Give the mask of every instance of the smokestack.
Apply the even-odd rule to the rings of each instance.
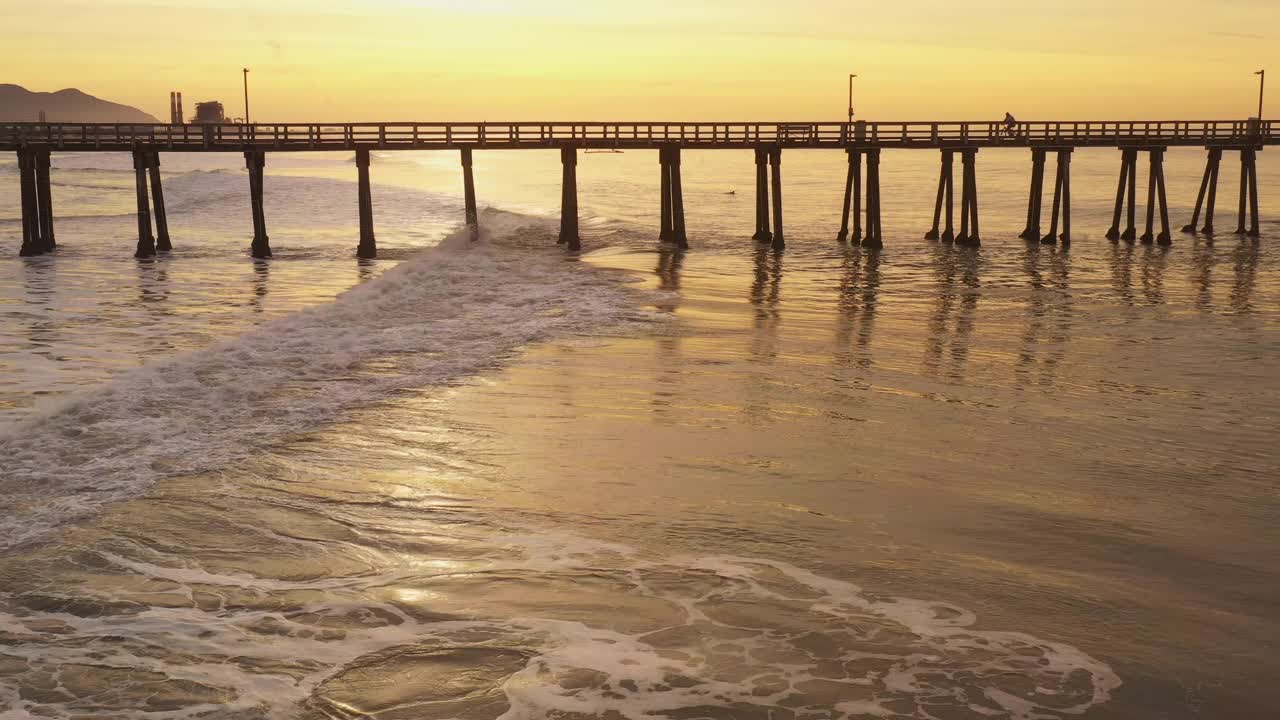
[[[177,109],[176,110],[177,124],[185,124],[184,114],[182,100],[182,94],[180,90],[176,94]]]
[[[176,93],[172,90],[170,93],[170,124],[177,124],[176,117]]]

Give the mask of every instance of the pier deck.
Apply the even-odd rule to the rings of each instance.
[[[1280,143],[1280,125],[1275,121],[1226,120],[1220,121],[1020,121],[1011,131],[1001,122],[788,122],[784,123],[550,122],[279,124],[225,125],[139,125],[56,123],[0,124],[0,151],[34,146],[71,151],[127,151],[134,150],[202,152],[354,150],[358,147],[380,150],[479,148],[498,149],[573,148],[590,149],[658,149],[674,145],[687,149],[746,149],[762,147],[833,149],[838,148],[921,149],[1017,147],[1076,147],[1194,146],[1255,147]]]

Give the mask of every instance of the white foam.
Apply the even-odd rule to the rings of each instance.
[[[216,468],[263,450],[280,437],[319,426],[351,406],[376,400],[400,389],[445,384],[489,367],[523,345],[557,335],[602,332],[620,322],[648,318],[618,274],[568,259],[553,247],[522,249],[521,238],[535,221],[501,213],[491,213],[477,242],[463,229],[435,247],[421,251],[378,278],[347,291],[330,303],[299,312],[229,341],[150,364],[43,409],[38,414],[0,428],[0,453],[4,466],[4,488],[11,510],[0,517],[0,549],[34,538],[61,523],[85,515],[101,505],[137,495],[159,477]]]
[[[1077,716],[1105,702],[1121,681],[1109,667],[1075,648],[1022,633],[980,628],[973,614],[929,618],[921,607],[952,607],[903,598],[869,599],[858,586],[778,561],[738,557],[643,558],[636,549],[540,529],[538,533],[496,533],[474,526],[460,529],[460,540],[490,548],[485,570],[534,588],[564,582],[565,601],[575,603],[574,578],[586,571],[621,604],[639,599],[654,606],[678,608],[672,625],[628,631],[615,628],[608,614],[572,620],[503,612],[505,605],[481,605],[474,617],[441,621],[416,618],[397,605],[375,600],[386,586],[432,588],[432,612],[458,612],[450,603],[448,577],[413,577],[399,567],[334,583],[329,578],[295,583],[167,568],[109,555],[109,562],[140,576],[201,585],[227,584],[262,593],[314,588],[328,599],[286,612],[252,609],[149,608],[134,615],[84,618],[63,613],[25,611],[17,617],[0,612],[0,631],[24,633],[37,622],[53,620],[73,628],[66,638],[6,647],[5,652],[40,669],[82,664],[144,670],[226,691],[229,698],[215,710],[206,704],[148,716],[170,719],[208,711],[212,717],[234,717],[251,710],[281,718],[292,717],[301,702],[332,704],[330,693],[345,668],[406,652],[479,648],[525,654],[529,660],[497,684],[510,706],[500,720],[535,720],[563,713],[650,720],[684,708],[786,707],[839,720],[900,716],[940,705],[966,707],[976,714],[1009,720],[1044,720]],[[325,637],[311,618],[328,614],[393,619],[345,629],[340,637]],[[0,684],[0,708],[27,707],[60,716],[57,704],[36,705],[3,693]],[[744,608],[756,614],[748,630],[718,615]],[[812,655],[805,641],[815,635],[834,641]],[[273,662],[291,666],[292,672],[263,670]],[[458,601],[470,608],[476,599],[469,593]],[[665,587],[646,580],[667,577]]]

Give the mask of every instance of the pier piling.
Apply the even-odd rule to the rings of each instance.
[[[1019,237],[1025,240],[1040,241],[1044,171],[1046,159],[1045,150],[1038,148],[1032,148],[1032,174],[1028,202],[1027,223]]]
[[[39,212],[35,176],[35,154],[32,150],[23,149],[18,151],[19,178],[22,221],[22,241],[19,256],[28,257],[42,254],[39,229]]]
[[[1193,234],[1197,232],[1197,228],[1206,196],[1207,191],[1211,181],[1216,182],[1214,167],[1221,155],[1221,150],[1217,148],[1209,148],[1205,168],[1196,198],[1191,222],[1181,228],[1182,232]]]
[[[1247,234],[1251,237],[1257,237],[1260,235],[1259,202],[1257,182],[1256,155],[1257,149],[1250,149],[1249,154],[1250,158],[1249,163],[1249,181],[1251,218],[1250,223],[1250,227]]]
[[[1171,238],[1163,160],[1165,148],[1155,148],[1150,151],[1151,174],[1155,179],[1161,225],[1161,229],[1156,238],[1156,244],[1167,246],[1171,244]]]
[[[771,245],[772,249],[783,249],[785,245],[783,229],[781,173],[780,167],[781,163],[781,147],[775,147],[768,150],[768,155],[771,173],[773,226]]]
[[[689,245],[687,238],[682,188],[681,165],[681,149],[676,145],[668,150],[668,165],[671,178],[670,183],[671,199],[670,206],[672,214],[672,242],[681,249],[687,249]]]
[[[1041,244],[1056,244],[1060,240],[1065,244],[1069,244],[1071,240],[1070,227],[1070,162],[1072,149],[1068,148],[1057,148],[1057,156],[1055,185],[1049,232],[1041,238]],[[1063,232],[1059,236],[1058,229],[1060,217],[1062,221]]]
[[[150,208],[148,199],[147,174],[150,162],[149,153],[141,151],[133,151],[133,158],[136,190],[138,237],[135,253],[136,258],[149,258],[156,255],[155,239],[152,233]]]
[[[572,147],[565,147],[561,149],[562,173],[562,204],[561,223],[558,244],[567,244],[569,250],[577,251],[581,249],[581,243],[579,233],[578,203],[576,173],[577,160],[576,155],[576,149]]]
[[[862,248],[883,248],[880,200],[880,148],[871,148],[865,151],[867,156],[867,223],[866,234],[861,243]]]
[[[39,228],[38,236],[39,242],[38,248],[40,252],[45,253],[52,252],[56,247],[56,241],[54,235],[51,190],[51,163],[50,150],[41,150],[34,153],[35,166],[36,198],[39,208],[38,216]]]
[[[952,152],[948,151],[944,157],[943,161],[946,167],[946,183],[944,204],[945,212],[944,228],[939,239],[944,243],[953,243],[955,239],[954,216],[954,160]]]
[[[1146,207],[1146,213],[1145,228],[1143,233],[1139,238],[1140,244],[1151,244],[1154,239],[1153,230],[1154,216],[1156,208],[1156,177],[1154,173],[1149,171]]]
[[[689,237],[685,231],[685,191],[680,176],[680,147],[658,147],[658,162],[662,168],[662,227],[658,234],[658,241],[671,242],[684,251],[689,246]]]
[[[159,168],[160,168],[159,155],[156,151],[148,154],[148,168],[150,180],[156,230],[155,241],[157,251],[170,252],[172,248],[167,221],[167,214]]]
[[[688,249],[688,243],[685,223],[682,187],[680,150],[678,146],[659,148],[659,158],[662,175],[661,187],[663,195],[661,201],[661,211],[663,216],[661,220],[660,241],[673,243],[681,249]]]
[[[1145,230],[1139,239],[1142,244],[1151,244],[1155,242],[1162,245],[1167,245],[1171,243],[1169,228],[1167,202],[1163,170],[1163,155],[1166,149],[1162,147],[1146,148],[1149,156],[1149,170]],[[1160,233],[1155,233],[1154,222],[1158,211],[1161,224]]]
[[[978,226],[976,175],[976,148],[964,148],[959,150],[947,149],[942,150],[941,165],[932,226],[925,235],[925,239],[936,239],[946,243],[969,246],[977,246],[981,244]],[[954,191],[954,155],[957,151],[961,156],[961,201],[959,234],[954,233],[953,195]],[[944,229],[940,232],[940,225],[944,225]]]
[[[472,148],[461,148],[461,162],[463,170],[464,188],[465,220],[466,224],[472,226],[478,226],[478,213],[473,168],[473,155]]]
[[[1071,183],[1070,168],[1072,149],[1059,150],[1058,162],[1063,166],[1062,177],[1063,188],[1062,197],[1062,209],[1063,231],[1059,237],[1063,245],[1070,245],[1072,239],[1071,232]]]
[[[263,198],[264,194],[264,183],[265,153],[260,151],[246,151],[244,155],[249,173],[251,201],[251,206],[254,228],[254,234],[250,248],[252,257],[259,259],[271,258],[272,254],[269,244],[269,238],[266,231],[265,214]]]
[[[1205,223],[1201,230],[1203,234],[1211,237],[1214,233],[1214,219],[1216,204],[1216,199],[1222,152],[1222,148],[1211,148],[1209,156],[1209,164],[1212,172],[1209,183],[1208,196],[1205,213]]]
[[[752,238],[757,241],[762,242],[772,241],[772,234],[770,227],[770,223],[768,183],[768,148],[758,147],[754,149],[756,169],[756,228]]]
[[[1136,225],[1136,203],[1137,181],[1136,169],[1137,163],[1136,158],[1137,150],[1130,150],[1130,159],[1127,172],[1127,201],[1126,228],[1121,234],[1121,239],[1132,244],[1137,238]]]
[[[1168,236],[1167,203],[1164,199],[1163,147],[1121,148],[1122,160],[1112,224],[1104,236],[1111,241],[1123,240],[1129,243],[1139,240],[1146,245],[1154,241],[1164,244],[1171,242]],[[1145,229],[1141,237],[1137,236],[1136,222],[1137,164],[1139,152],[1147,152],[1149,156],[1149,171]],[[1153,226],[1158,208],[1160,214],[1162,231],[1157,234]],[[1123,213],[1127,224],[1122,232],[1119,227]]]
[[[660,180],[660,225],[659,242],[670,242],[674,236],[671,199],[671,176],[668,157],[666,148],[659,148]],[[759,225],[759,213],[757,207],[757,230]],[[759,203],[759,196],[756,202]]]
[[[862,168],[863,150],[849,150],[849,161],[853,168],[853,186],[852,197],[853,201],[852,212],[853,225],[849,239],[852,244],[859,244],[863,238],[863,179]]]
[[[930,230],[925,234],[924,238],[930,240],[937,240],[941,238],[939,229],[943,211],[944,201],[946,201],[947,221],[948,230],[950,229],[951,219],[950,189],[953,181],[953,150],[943,149],[941,153],[941,164],[932,225]],[[948,236],[945,241],[950,242],[953,238]]]
[[[1235,233],[1255,237],[1259,235],[1258,205],[1256,171],[1256,150],[1252,148],[1242,148],[1240,152],[1241,166],[1241,175],[1238,224]]]
[[[976,168],[976,159],[977,149],[966,149],[961,151],[962,169],[961,230],[959,235],[955,239],[956,245],[971,246],[977,246],[981,244],[979,231],[977,197]]]
[[[860,151],[850,148],[846,150],[848,157],[848,166],[843,201],[840,229],[837,236],[837,242],[846,242],[849,237],[849,219],[853,197],[860,189],[860,180],[861,168]],[[860,232],[855,234],[854,240],[856,244],[860,239]],[[854,186],[858,186],[857,191]]]
[[[1113,215],[1113,221],[1105,236],[1108,240],[1115,241],[1121,239],[1120,223],[1124,207],[1127,185],[1130,178],[1130,166],[1136,162],[1136,150],[1128,149],[1122,149],[1122,161],[1119,176]]]
[[[356,162],[358,173],[358,202],[359,224],[359,239],[356,253],[357,257],[368,259],[376,257],[376,243],[371,198],[370,169],[371,156],[368,148],[359,148],[356,152]],[[464,150],[464,168],[467,168],[467,163],[469,151]]]

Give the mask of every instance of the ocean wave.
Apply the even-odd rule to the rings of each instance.
[[[0,632],[41,639],[6,651],[21,665],[10,670],[18,684],[34,682],[51,668],[84,668],[121,675],[116,695],[84,698],[84,682],[63,681],[66,691],[34,702],[0,692],[0,702],[61,718],[98,703],[116,712],[145,703],[149,717],[270,718],[414,717],[419,718],[491,717],[500,720],[564,717],[601,719],[794,717],[855,718],[987,717],[996,720],[1051,720],[1078,716],[1106,702],[1122,682],[1106,664],[1071,646],[1021,632],[984,628],[972,612],[949,603],[870,594],[857,585],[772,559],[713,555],[656,557],[632,547],[540,528],[491,532],[470,525],[451,534],[452,544],[484,549],[484,556],[440,573],[408,562],[373,573],[296,582],[149,563],[100,551],[94,565],[167,587],[171,596],[238,597],[234,605],[148,607],[124,614],[22,609],[13,615],[0,603]]]
[[[302,311],[206,349],[151,363],[0,429],[0,456],[5,458],[4,488],[10,511],[0,518],[0,549],[31,540],[106,503],[135,496],[160,477],[215,468],[249,456],[283,436],[316,427],[355,405],[371,402],[404,388],[445,384],[495,365],[525,344],[561,334],[594,333],[622,322],[641,321],[649,317],[617,274],[547,251],[545,240],[537,250],[523,251],[529,236],[546,237],[545,222],[503,213],[488,213],[484,229],[475,240],[465,228],[374,279],[348,291],[330,303]]]

